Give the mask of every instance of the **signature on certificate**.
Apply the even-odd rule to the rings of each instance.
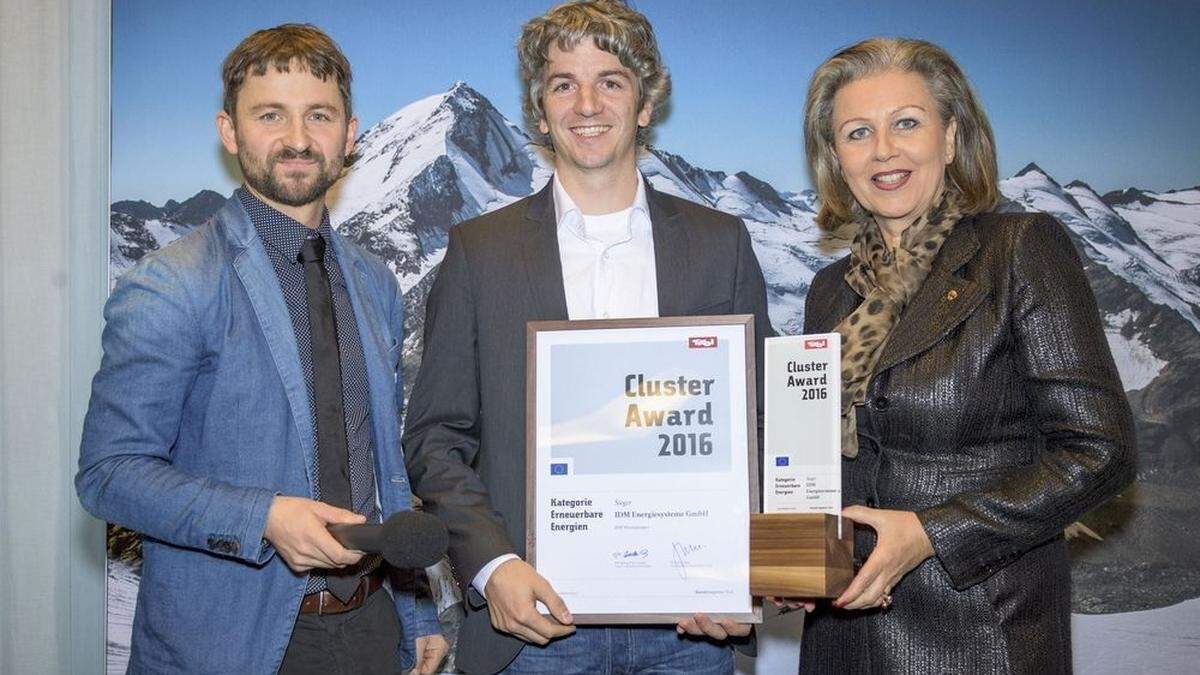
[[[612,553],[613,560],[643,560],[647,558],[649,553],[648,548],[628,548],[626,549],[621,549]]]
[[[687,579],[688,575],[689,559],[692,554],[704,549],[704,545],[700,544],[690,544],[677,542],[673,542],[672,547],[672,562],[674,566],[679,574],[681,579]]]

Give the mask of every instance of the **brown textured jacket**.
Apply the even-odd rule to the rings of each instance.
[[[820,610],[809,617],[802,648],[801,672],[876,673],[1054,673],[1070,671],[1070,579],[1063,527],[1125,488],[1134,476],[1135,443],[1132,416],[1099,320],[1095,300],[1067,232],[1050,215],[982,214],[959,222],[935,260],[930,274],[895,326],[868,387],[867,403],[859,414],[860,455],[843,463],[844,503],[917,512],[936,553],[896,584],[892,609],[863,612]],[[818,272],[807,298],[805,332],[828,332],[861,301],[845,280],[847,257]],[[875,546],[872,531],[858,527],[855,552],[861,563]]]

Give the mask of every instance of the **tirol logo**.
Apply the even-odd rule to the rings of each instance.
[[[828,347],[828,338],[813,338],[813,339],[804,339],[804,347],[806,350],[815,349],[824,349]]]
[[[717,337],[713,336],[706,336],[702,337],[688,337],[688,345],[689,349],[700,349],[715,348],[717,345]]]

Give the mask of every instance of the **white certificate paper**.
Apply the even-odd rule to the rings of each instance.
[[[824,513],[839,514],[842,508],[840,408],[841,400],[841,368],[840,335],[835,333],[769,338],[765,340],[764,388],[765,392],[764,465],[764,513]]]
[[[531,559],[561,596],[579,623],[668,623],[698,613],[757,621],[749,589],[750,443],[747,404],[755,392],[748,392],[746,322],[677,326],[659,325],[667,319],[579,322],[596,328],[530,331],[535,365],[530,375],[534,391],[533,444],[530,474]],[[601,326],[636,322],[655,324],[613,329]]]

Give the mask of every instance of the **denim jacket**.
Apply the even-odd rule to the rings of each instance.
[[[148,255],[119,280],[106,306],[102,364],[95,378],[83,432],[76,487],[84,507],[99,518],[131,528],[143,536],[143,568],[132,634],[130,672],[273,673],[279,668],[305,591],[306,576],[294,574],[263,538],[269,505],[276,494],[312,497],[315,433],[292,324],[274,270],[246,211],[232,198],[210,221],[166,248]],[[377,492],[383,516],[411,508],[411,495],[400,443],[402,388],[403,297],[395,278],[384,264],[335,233],[332,242],[347,284],[366,361],[374,439]],[[434,608],[394,574],[393,593],[404,636],[397,648],[398,665],[412,667],[415,638],[439,632]]]

